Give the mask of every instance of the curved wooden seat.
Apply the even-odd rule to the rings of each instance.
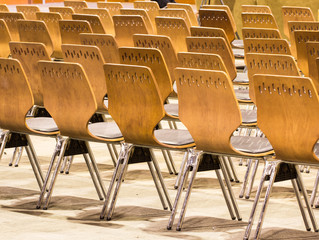
[[[20,20],[24,20],[25,18],[23,14],[23,13],[5,12],[0,12],[0,19],[3,19],[6,23],[10,33],[13,41],[17,41],[21,40],[19,38],[18,26],[17,21]]]
[[[245,38],[244,41],[245,53],[257,53],[276,54],[291,55],[290,47],[288,41],[284,39],[263,39],[249,38]]]
[[[109,13],[111,16],[112,18],[115,15],[120,15],[120,9],[124,7],[123,6],[121,3],[117,2],[97,2],[97,6],[98,8],[107,9]]]
[[[269,6],[265,5],[242,5],[241,8],[242,12],[251,13],[267,13],[272,14],[272,12]]]
[[[73,20],[80,20],[89,22],[90,25],[93,33],[105,34],[106,32],[102,23],[99,16],[95,15],[83,14],[73,14],[72,17]]]
[[[5,21],[1,19],[0,20],[0,37],[1,35],[0,42],[0,57],[7,58],[10,54],[9,42],[11,41],[11,35]]]
[[[280,39],[282,38],[280,33],[278,29],[257,28],[242,28],[243,39],[244,38],[267,38],[276,39]]]
[[[80,44],[81,42],[80,37],[80,33],[92,33],[92,30],[90,25],[88,21],[78,20],[61,20],[60,22],[59,20],[59,25],[60,29],[62,44]]]
[[[193,9],[191,5],[190,4],[176,3],[168,3],[167,5],[167,9],[174,9],[176,8],[181,9],[185,9],[187,11],[191,24],[191,26],[198,26],[198,21]]]
[[[307,55],[309,74],[309,76],[312,80],[318,92],[319,88],[319,74],[318,69],[314,67],[317,63],[317,59],[319,56],[319,42],[311,42],[311,41],[306,43]]]
[[[278,29],[278,26],[276,21],[273,15],[268,13],[242,13],[242,22],[243,28],[263,28]]]
[[[72,14],[74,14],[75,13],[72,7],[49,7],[49,11],[51,12],[55,12],[60,13],[63,19],[66,20],[71,20],[72,18]]]
[[[113,21],[112,17],[107,9],[95,8],[87,8],[83,9],[83,14],[88,14],[100,16],[99,17],[102,24],[106,34],[110,34],[114,36],[115,34]]]
[[[83,1],[79,0],[80,1],[74,0],[66,0],[68,1],[64,1],[64,6],[67,7],[72,7],[75,13],[82,13],[82,11],[84,8],[88,8],[88,6],[86,2],[87,1]]]
[[[36,12],[40,12],[40,10],[38,6],[22,5],[17,5],[16,8],[17,12],[22,12],[27,20],[34,20],[38,19],[36,17]]]
[[[192,25],[190,21],[190,18],[186,10],[184,9],[171,9],[165,8],[167,9],[160,9],[159,12],[159,16],[166,17],[177,18],[181,18],[185,20],[186,24],[188,27],[189,29]]]
[[[135,9],[123,8],[121,9],[120,10],[120,14],[123,15],[138,15],[142,16],[146,26],[148,33],[153,34],[155,29],[154,29],[151,21],[146,10],[144,9]]]
[[[0,4],[0,12],[10,12],[9,9],[6,4]]]
[[[135,9],[144,9],[146,10],[151,21],[154,29],[155,31],[156,25],[155,19],[158,15],[159,17],[159,11],[160,9],[158,3],[155,1],[135,1],[133,4]]]

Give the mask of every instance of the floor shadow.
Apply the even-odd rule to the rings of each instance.
[[[32,196],[40,193],[39,192],[39,191],[32,190],[20,188],[10,187],[6,187],[2,186],[1,188],[0,186],[0,199],[3,200],[19,199],[19,198]]]

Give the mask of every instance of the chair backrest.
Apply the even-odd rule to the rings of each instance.
[[[289,21],[308,21],[312,22],[316,21],[314,16],[311,10],[311,8],[307,7],[299,7],[283,6],[282,9],[282,14],[284,30],[284,34],[288,37],[289,40],[290,36],[290,32],[288,24]]]
[[[103,56],[104,61],[107,63],[120,63],[118,47],[117,43],[115,40],[114,36],[105,34],[91,34],[81,33],[80,36],[81,44],[84,45],[90,45],[97,46],[100,50]]]
[[[168,3],[167,5],[167,9],[176,9],[174,8],[184,9],[186,10],[190,19],[191,25],[194,26],[198,26],[198,21],[193,9],[191,5],[190,4],[178,3]]]
[[[308,68],[309,76],[312,80],[318,92],[319,88],[319,77],[318,68],[314,67],[315,65],[316,67],[317,58],[319,58],[319,42],[307,42],[306,44],[307,52]]]
[[[166,63],[162,54],[160,50],[152,48],[138,48],[133,47],[129,48],[119,48],[120,60],[122,64],[133,65],[137,65],[146,66],[150,68],[153,73],[154,79],[157,83],[160,94],[163,101],[165,101],[170,94],[173,90],[172,86],[172,82],[167,67]]]
[[[0,20],[0,37],[1,35],[0,42],[0,57],[5,58],[7,58],[10,54],[9,42],[11,41],[11,35],[5,21],[1,19]]]
[[[23,69],[21,65],[17,59],[0,58],[0,80],[1,84],[0,87],[1,91],[0,98],[0,127],[3,129],[7,129],[12,131],[21,132],[30,132],[26,125],[25,120],[27,114],[29,110],[33,107],[34,103],[33,97],[30,86],[27,80]]]
[[[281,39],[281,35],[278,29],[257,28],[242,28],[242,31],[243,39],[248,38],[266,38],[277,39]]]
[[[63,44],[62,48],[64,60],[66,62],[80,63],[83,68],[92,87],[96,100],[98,107],[98,112],[106,112],[107,108],[104,104],[104,97],[107,93],[106,83],[104,73],[103,66],[105,62],[101,53],[98,47],[94,46],[85,45],[75,45]]]
[[[274,150],[277,159],[302,163],[318,163],[319,160],[313,152],[314,147],[319,137],[319,128],[318,124],[319,112],[319,101],[317,92],[311,79],[302,77],[284,76],[262,75],[254,75],[256,97],[258,126],[262,131],[270,142]]]
[[[111,16],[112,18],[115,15],[120,15],[120,9],[124,7],[123,6],[120,2],[97,2],[97,6],[98,8],[107,9],[109,13]]]
[[[254,85],[253,76],[256,74],[270,74],[274,75],[293,76],[300,76],[300,73],[294,58],[291,55],[273,54],[247,53],[245,56],[246,64],[248,72],[249,86],[249,91],[250,99],[255,103],[255,98]]]
[[[269,6],[263,5],[242,5],[241,8],[242,12],[251,13],[269,13],[271,14],[272,12]]]
[[[163,103],[157,84],[150,69],[145,66],[138,66],[115,64],[106,64],[104,67],[106,80],[107,84],[109,105],[109,112],[112,117],[119,127],[126,142],[142,145],[158,145],[158,141],[155,138],[153,132],[156,126],[165,115]]]
[[[225,72],[219,71],[196,69],[176,68],[175,75],[178,90],[179,112],[179,118],[186,127],[192,136],[198,150],[221,153],[228,153],[232,154],[238,152],[230,145],[230,139],[233,133],[240,125],[242,121],[241,115],[238,104],[231,81]]]
[[[169,9],[165,8],[167,9],[160,9],[159,12],[159,16],[166,17],[181,18],[185,20],[186,24],[188,27],[189,29],[192,26],[190,20],[189,16],[186,10],[184,9]]]
[[[92,29],[92,32],[95,33],[105,34],[106,32],[101,21],[99,16],[95,15],[83,14],[73,14],[72,17],[73,20],[79,20],[88,21]]]
[[[156,25],[155,19],[158,15],[159,17],[159,11],[160,9],[158,3],[155,1],[136,1],[132,4],[134,4],[134,8],[139,9],[145,9],[147,12],[149,16],[153,26],[154,28]]]
[[[85,8],[87,9],[83,9],[83,14],[90,14],[99,16],[100,20],[102,24],[106,34],[110,34],[114,36],[115,34],[113,21],[112,17],[107,9],[97,8]],[[92,24],[91,25],[92,27]]]
[[[61,20],[60,22],[59,20],[59,25],[60,29],[62,44],[80,44],[81,42],[79,34],[82,33],[92,33],[92,30],[90,25],[88,21],[78,20]]]
[[[64,6],[67,7],[72,7],[75,13],[82,13],[82,9],[87,8],[88,8],[88,6],[86,2],[87,1],[83,1],[79,0],[80,1],[74,0],[66,0],[68,1],[64,1]]]
[[[66,20],[71,20],[72,18],[72,14],[74,14],[75,13],[72,7],[49,7],[49,11],[52,12],[60,13],[63,19]]]
[[[156,17],[156,22],[157,34],[160,35],[165,35],[171,38],[172,43],[176,52],[183,52],[187,51],[186,41],[186,37],[190,35],[190,31],[184,19],[180,18],[162,17]]]
[[[265,39],[257,38],[259,39],[253,38],[247,38],[245,39],[244,40],[244,48],[245,54],[248,53],[259,53],[276,54],[291,55],[290,47],[288,41],[285,39]]]
[[[45,45],[50,57],[52,54],[54,49],[53,48],[53,43],[48,29],[44,21],[32,20],[19,20],[17,21],[18,25],[19,37],[20,41],[25,42],[35,42],[42,43]]]
[[[17,12],[22,12],[27,20],[34,20],[38,19],[36,17],[36,12],[40,12],[40,10],[38,6],[22,5],[17,5],[16,8]]]
[[[145,9],[141,9],[127,8],[121,8],[120,11],[121,15],[139,15],[143,17],[147,30],[150,34],[153,34],[155,29],[155,26],[153,26],[151,21],[148,15],[148,14]]]
[[[229,75],[232,81],[237,75],[234,58],[233,58],[231,53],[231,49],[229,49],[224,38],[218,37],[187,37],[186,39],[188,50],[188,52],[194,52],[209,53],[216,54],[220,55],[223,60],[224,63],[228,70]]]
[[[42,84],[39,70],[37,65],[38,61],[42,60],[51,61],[50,56],[47,51],[45,46],[43,43],[23,42],[10,42],[10,47],[12,58],[19,60],[24,70],[26,76],[31,87],[34,99],[34,104],[36,105],[43,106],[43,97]]]
[[[0,4],[0,12],[10,12],[9,9],[6,4]]]
[[[139,34],[135,34],[133,35],[134,45],[135,47],[152,48],[156,48],[160,50],[167,64],[168,69],[170,73],[171,79],[174,80],[174,69],[178,66],[178,62],[176,53],[171,41],[171,40],[168,36],[154,35]]]
[[[242,24],[243,28],[263,28],[278,29],[278,26],[276,21],[273,15],[269,13],[242,13]]]
[[[136,15],[115,15],[113,17],[115,32],[115,38],[119,46],[134,46],[133,38],[133,34],[148,34],[148,33],[143,17]]]
[[[199,12],[200,25],[204,27],[209,27],[220,28],[224,29],[225,32],[228,38],[229,42],[232,42],[235,38],[235,31],[236,33],[234,26],[231,21],[229,15],[226,10],[212,9],[200,9]]]
[[[0,19],[3,19],[6,23],[10,33],[13,41],[19,41],[19,34],[17,21],[20,20],[24,20],[25,18],[23,14],[24,13],[8,12],[0,12]]]

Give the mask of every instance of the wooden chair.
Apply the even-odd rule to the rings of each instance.
[[[137,15],[142,16],[146,26],[148,33],[153,34],[154,34],[155,27],[154,29],[151,21],[148,15],[148,14],[145,9],[135,9],[123,8],[121,9],[120,10],[120,14],[123,15]]]
[[[159,11],[160,9],[158,3],[155,1],[135,1],[133,4],[135,9],[144,9],[146,10],[151,21],[154,29],[156,28],[156,24],[155,19],[158,15],[159,17]]]
[[[172,43],[176,52],[183,52],[187,51],[186,41],[186,37],[190,35],[190,31],[184,19],[180,18],[160,17],[156,17],[156,21],[157,33],[159,35],[165,35],[171,38]]]
[[[185,20],[186,24],[188,27],[189,29],[192,26],[190,20],[189,16],[186,10],[184,9],[169,9],[165,8],[167,9],[160,9],[159,12],[159,16],[165,17],[176,18],[181,18]]]
[[[310,8],[308,7],[297,7],[283,6],[282,9],[282,14],[284,30],[284,33],[289,40],[290,38],[290,32],[288,24],[289,21],[307,21],[312,22],[316,21],[314,16]]]
[[[316,66],[317,62],[317,58],[319,57],[319,42],[311,42],[311,41],[306,43],[307,55],[308,64],[308,68],[309,78],[311,78],[312,79],[317,91],[319,90],[319,77],[318,68],[313,67]]]
[[[288,41],[284,39],[271,39],[257,38],[259,39],[253,38],[245,38],[244,41],[244,47],[245,53],[259,53],[274,54],[291,55],[290,47]]]
[[[87,8],[83,9],[83,14],[88,14],[100,16],[99,17],[102,24],[106,34],[110,34],[114,36],[115,34],[113,21],[112,17],[107,9],[95,8]]]
[[[72,17],[73,20],[78,20],[85,21],[89,22],[90,25],[93,33],[105,34],[106,32],[102,23],[99,16],[95,15],[83,14],[73,14]]]
[[[112,18],[115,15],[120,15],[120,9],[124,7],[123,6],[120,2],[97,2],[97,6],[98,8],[102,8],[103,10],[103,8],[107,9],[109,13],[111,16]]]
[[[75,13],[82,13],[82,11],[84,8],[88,8],[88,6],[86,2],[87,1],[83,1],[69,0],[68,1],[64,1],[64,6],[67,7],[72,7]]]
[[[243,39],[248,38],[267,38],[276,39],[280,39],[282,38],[280,33],[278,29],[257,28],[256,28],[242,28],[242,31]]]
[[[273,15],[268,13],[242,13],[242,24],[243,28],[263,28],[278,29],[278,26],[276,21]]]
[[[66,20],[72,20],[72,14],[74,14],[75,13],[72,7],[49,7],[49,11],[52,12],[60,13],[63,19]]]
[[[0,19],[3,19],[6,23],[10,33],[13,41],[19,41],[19,35],[17,23],[18,20],[24,20],[25,18],[23,14],[22,13],[6,12],[0,12]]]
[[[36,15],[38,20],[45,22],[52,40],[53,46],[53,53],[51,56],[54,58],[60,59],[62,58],[61,41],[61,36],[59,26],[59,21],[63,19],[60,13],[52,12],[37,12]]]
[[[241,8],[242,12],[245,13],[267,13],[272,14],[272,12],[269,6],[263,5],[242,5]]]
[[[185,9],[187,12],[190,19],[191,25],[192,26],[198,26],[198,21],[193,9],[191,5],[190,4],[176,3],[168,3],[167,5],[167,9],[174,9],[176,8],[181,9]]]
[[[81,33],[80,36],[81,44],[84,45],[90,45],[97,46],[100,50],[103,56],[104,61],[107,63],[120,63],[118,48],[118,47],[117,43],[115,39],[112,35],[100,34],[91,34]]]
[[[60,29],[62,44],[80,44],[81,42],[79,34],[82,33],[91,33],[93,32],[89,23],[90,22],[79,20],[61,20],[60,22],[59,20],[59,25]]]
[[[259,239],[264,219],[265,214],[274,182],[286,180],[291,180],[301,213],[307,230],[311,230],[304,208],[304,202],[315,232],[318,231],[317,223],[308,200],[308,196],[301,177],[299,167],[295,164],[318,164],[318,158],[314,152],[319,135],[317,120],[319,116],[318,107],[319,101],[316,89],[312,81],[308,78],[287,76],[263,75],[254,75],[256,102],[258,110],[258,125],[269,140],[275,151],[275,157],[266,163],[257,192],[244,237],[244,239],[249,239],[250,234],[257,205],[259,201],[263,186],[265,181],[269,179],[269,182],[263,204],[254,238]],[[305,200],[301,203],[300,190]]]
[[[113,17],[115,32],[115,38],[117,42],[120,47],[125,46],[134,46],[133,39],[133,34],[148,34],[148,33],[143,17],[135,15],[117,15]]]
[[[0,57],[5,58],[7,58],[10,54],[9,42],[11,41],[11,35],[5,21],[1,19],[0,20],[0,33],[1,37],[0,42]]]
[[[6,4],[0,4],[0,12],[10,12],[9,9]]]
[[[40,10],[38,6],[22,5],[17,5],[16,8],[17,12],[22,12],[27,20],[37,20],[36,16],[36,12],[40,12]]]

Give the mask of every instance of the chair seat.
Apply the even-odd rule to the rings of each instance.
[[[173,129],[158,129],[160,130],[155,130],[154,133],[155,137],[159,142],[170,145],[180,146],[189,144],[194,143],[194,141],[192,137],[188,131],[187,130]]]
[[[122,136],[122,134],[120,130],[115,122],[100,122],[96,123],[93,123],[88,125],[88,128],[90,132],[94,135],[98,137],[109,139],[114,139],[123,137]]]
[[[232,50],[235,57],[236,58],[244,58],[244,49],[240,48],[233,48]]]
[[[232,136],[231,139],[231,143],[234,148],[239,151],[249,153],[255,154],[264,153],[273,150],[273,149],[270,143],[267,138],[258,137],[240,136]]]
[[[166,113],[172,116],[178,117],[179,116],[178,113],[178,104],[165,104],[164,107]]]
[[[232,81],[235,83],[249,83],[248,75],[245,71],[245,73],[237,73],[237,75],[235,79]]]
[[[26,119],[26,123],[29,128],[37,131],[44,132],[54,132],[59,131],[58,127],[53,119],[54,118],[46,117],[37,117],[35,118],[30,118]]]
[[[235,64],[236,68],[241,68],[241,69],[246,67],[246,65],[244,59],[240,59],[236,58],[235,60]]]
[[[108,99],[104,99],[104,104],[106,107],[107,109],[108,107]]]
[[[233,45],[231,46],[238,48],[242,48],[243,50],[244,46],[243,40],[237,39],[239,40],[233,40],[231,44]]]
[[[249,96],[249,89],[235,89],[235,94],[237,99],[240,100],[247,100],[247,101],[251,100]]]

